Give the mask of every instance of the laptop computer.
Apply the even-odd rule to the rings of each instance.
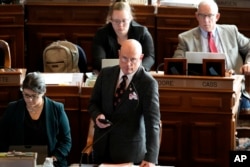
[[[46,157],[48,156],[47,151],[48,153],[47,146],[45,145],[13,145],[9,146],[9,151],[24,152],[36,152],[37,154],[37,164],[43,164],[43,161],[44,163]]]
[[[119,64],[119,59],[102,59],[102,68],[107,67],[114,66]]]
[[[185,56],[187,60],[187,70],[188,75],[197,75],[199,76],[203,74],[203,59],[226,59],[226,57],[225,53],[220,53],[202,52],[187,52],[186,51]]]
[[[194,0],[184,0],[186,1],[182,0],[161,0],[160,3],[161,6],[170,6],[185,7],[192,7],[196,8],[199,2],[200,1]]]

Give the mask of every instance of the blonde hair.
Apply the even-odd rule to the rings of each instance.
[[[110,6],[108,14],[106,19],[106,23],[110,22],[111,20],[112,15],[114,10],[120,10],[118,11],[124,10],[130,13],[131,15],[131,17],[132,21],[134,17],[133,14],[134,16],[133,12],[133,8],[132,8],[127,0],[115,0]]]

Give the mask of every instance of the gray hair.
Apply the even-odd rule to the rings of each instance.
[[[39,94],[42,94],[46,92],[46,87],[45,80],[41,74],[40,72],[30,72],[32,73],[28,73],[25,78],[21,87],[22,91],[24,89],[29,89]]]
[[[201,0],[197,7],[197,10],[199,10],[200,6],[204,5],[208,5],[212,8],[210,9],[213,9],[215,13],[218,13],[219,11],[217,3],[213,0]]]

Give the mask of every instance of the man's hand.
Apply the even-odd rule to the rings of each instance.
[[[245,64],[241,67],[240,72],[245,75],[250,75],[250,63],[246,63],[248,64]]]
[[[155,164],[147,161],[142,161],[142,164],[141,162],[140,167],[155,167]]]
[[[106,124],[102,123],[97,119],[105,119],[105,118],[104,114],[101,114],[97,116],[96,119],[96,125],[100,128],[107,128],[108,127],[112,125],[110,124]]]

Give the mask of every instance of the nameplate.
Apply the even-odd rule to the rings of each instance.
[[[26,69],[0,69],[0,85],[4,85],[17,84],[19,85],[23,83],[22,82],[26,74]]]
[[[206,77],[200,76],[202,77],[190,76],[170,76],[164,75],[166,76],[154,76],[154,77],[158,82],[160,88],[184,88],[207,89],[234,90],[234,85],[236,84],[240,85],[243,79],[243,76],[239,75],[235,75],[230,77]]]

